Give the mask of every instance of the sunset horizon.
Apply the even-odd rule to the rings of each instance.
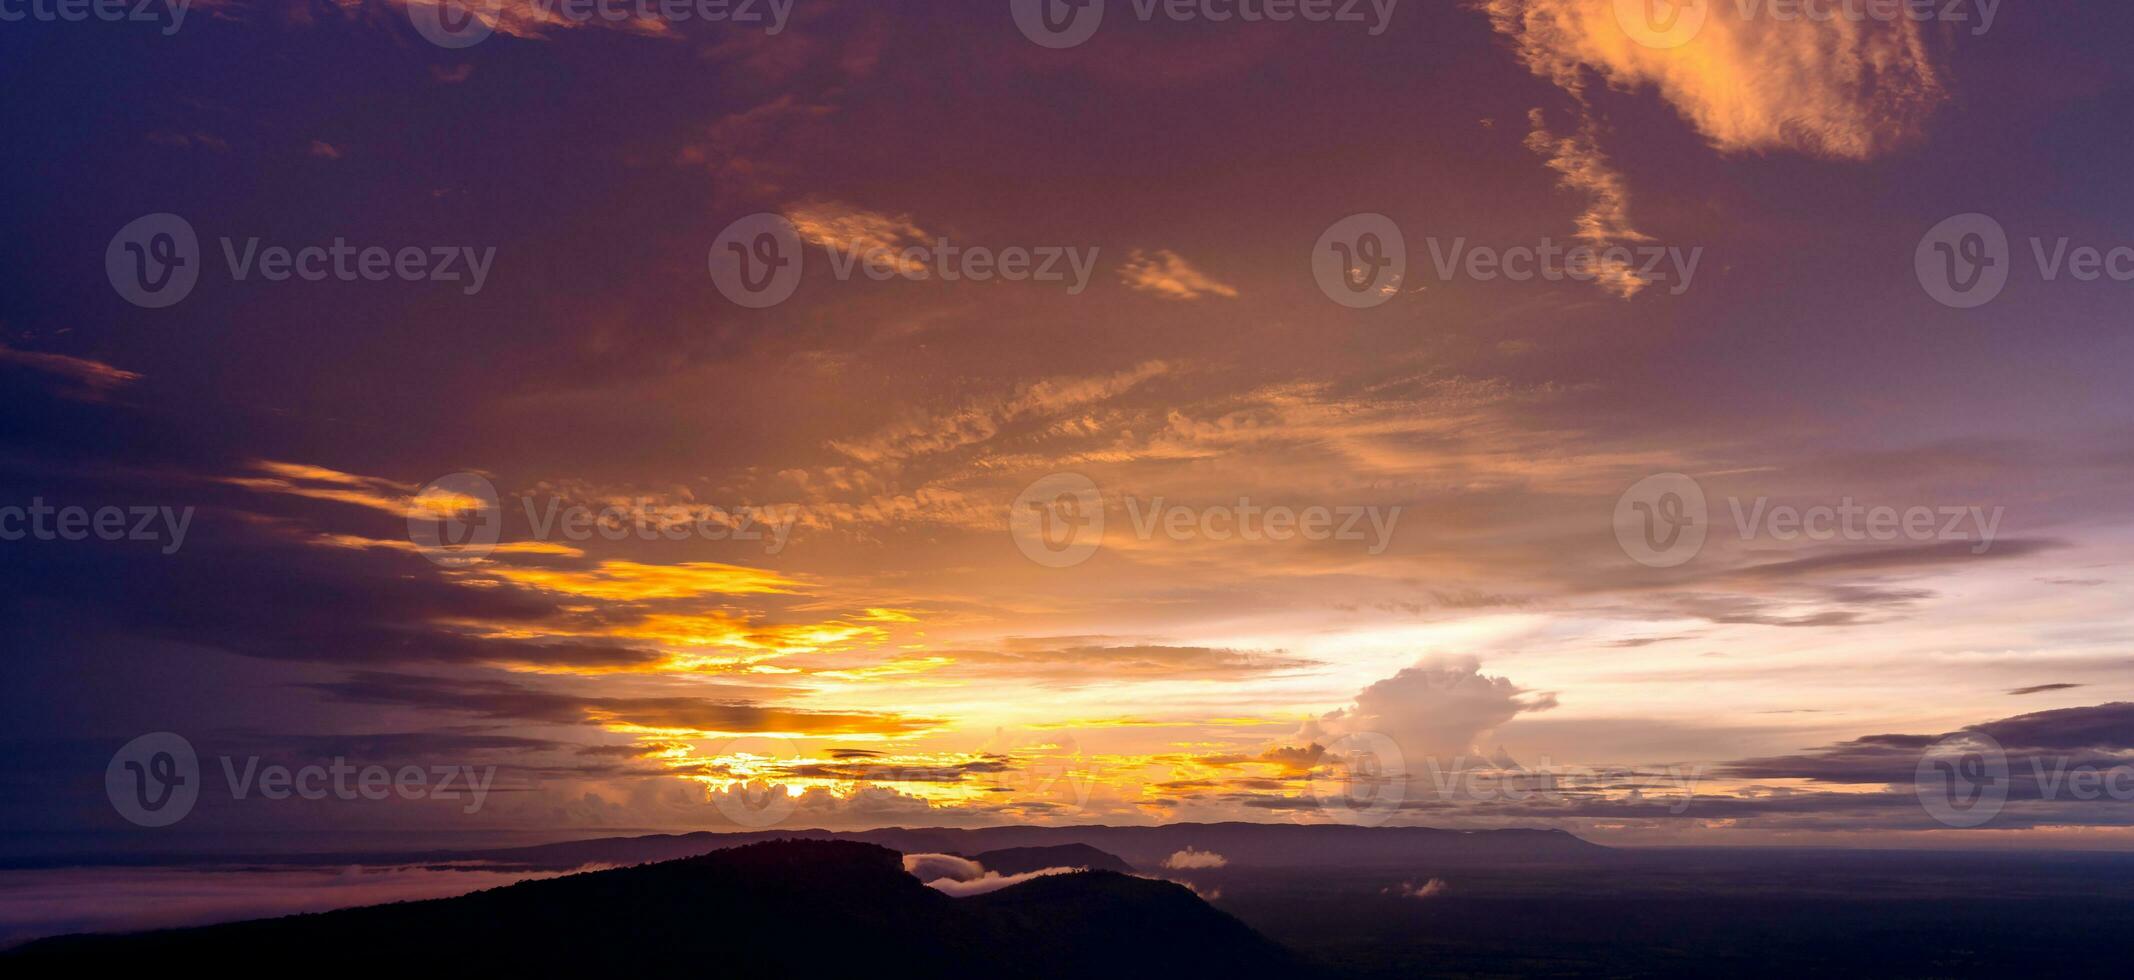
[[[1971,0],[1000,0],[966,4],[808,0],[167,0],[118,6],[5,1],[7,288],[0,291],[0,615],[8,763],[0,794],[0,946],[59,934],[29,909],[59,902],[90,932],[447,896],[573,870],[498,856],[584,842],[585,868],[678,858],[650,835],[739,834],[703,872],[745,880],[771,854],[865,878],[873,851],[1086,848],[1101,869],[1165,878],[1322,965],[1332,963],[1250,870],[1349,837],[1245,835],[1230,856],[1176,828],[1235,823],[1368,829],[1412,869],[1354,885],[1370,901],[1454,908],[1469,885],[1456,840],[1395,830],[1475,832],[1477,855],[1575,837],[1563,861],[1709,875],[1698,848],[2025,854],[2088,875],[2134,849],[2134,707],[2126,648],[2134,465],[2134,200],[2126,192],[2129,10]],[[200,877],[173,869],[282,859],[354,879]],[[97,913],[106,896],[169,885],[196,914]],[[960,898],[993,871],[951,862],[926,886]]]

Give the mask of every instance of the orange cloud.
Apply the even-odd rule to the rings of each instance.
[[[1602,250],[1615,245],[1652,240],[1632,226],[1629,217],[1629,197],[1625,181],[1596,145],[1595,127],[1589,117],[1576,135],[1557,137],[1548,130],[1541,110],[1535,109],[1530,112],[1531,131],[1525,145],[1545,158],[1549,167],[1561,174],[1561,185],[1587,195],[1590,204],[1577,220],[1577,239]],[[1605,290],[1627,300],[1650,283],[1625,260],[1598,259],[1597,282]]]
[[[913,278],[925,278],[931,273],[926,263],[905,254],[909,248],[931,247],[928,232],[903,215],[892,216],[834,202],[812,201],[789,206],[784,213],[803,240],[824,246],[836,252],[855,254],[865,261],[877,258],[892,264],[898,274]]]
[[[860,439],[832,442],[831,447],[861,462],[870,463],[945,452],[992,439],[1009,423],[1034,419],[1051,419],[1091,404],[1107,401],[1171,370],[1162,361],[1151,361],[1108,375],[1050,378],[1026,384],[1007,395],[971,400],[958,409],[944,413],[917,415]]]
[[[1947,95],[1920,25],[1909,19],[1743,17],[1733,3],[1698,3],[1682,16],[1702,16],[1701,25],[1684,24],[1682,37],[1639,36],[1618,19],[1619,4],[1603,0],[1486,0],[1484,8],[1498,31],[1512,38],[1526,66],[1583,100],[1588,70],[1618,89],[1653,88],[1722,152],[1791,150],[1828,158],[1869,159],[1913,138]]]
[[[804,585],[801,581],[772,571],[707,561],[655,566],[626,560],[606,560],[587,570],[516,567],[486,567],[481,573],[515,585],[587,598],[620,601],[688,598],[707,595],[793,595]]]
[[[57,354],[16,350],[0,343],[0,363],[11,363],[56,376],[75,385],[77,389],[69,394],[89,400],[98,400],[112,390],[138,381],[143,375],[94,360]]]
[[[1120,271],[1122,281],[1135,290],[1154,293],[1165,298],[1177,300],[1196,300],[1210,295],[1234,299],[1241,295],[1236,288],[1211,278],[1173,251],[1160,249],[1149,255],[1138,249],[1132,252]]]
[[[279,494],[345,503],[381,511],[398,516],[405,515],[417,500],[414,487],[386,479],[357,475],[308,464],[260,460],[252,462],[251,467],[267,476],[234,476],[221,478],[223,483],[262,493]]]

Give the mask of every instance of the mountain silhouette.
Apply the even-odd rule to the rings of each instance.
[[[1135,874],[1136,868],[1119,857],[1085,844],[1074,843],[1059,845],[1003,848],[968,856],[987,870],[1007,876],[1051,868],[1077,868],[1095,871],[1110,871],[1125,874]]]
[[[73,936],[35,942],[0,960],[0,968],[53,970],[121,967],[167,969],[173,964],[334,968],[358,959],[391,970],[471,969],[486,976],[518,971],[541,976],[645,970],[808,976],[994,975],[1004,977],[1296,977],[1297,958],[1177,884],[1102,871],[1045,876],[983,895],[953,899],[904,872],[899,852],[852,841],[791,840],[760,843],[679,860],[525,882],[459,897],[124,936]]]
[[[1555,829],[1454,830],[1420,827],[1228,823],[1133,826],[1080,825],[966,828],[889,828],[841,833],[817,829],[729,833],[708,832],[595,839],[488,851],[395,855],[392,862],[409,863],[473,859],[507,867],[560,870],[595,864],[624,864],[673,859],[770,839],[838,839],[873,843],[906,853],[970,854],[1078,844],[1112,855],[1137,868],[1161,868],[1168,857],[1186,848],[1221,853],[1231,867],[1290,868],[1382,866],[1401,869],[1424,861],[1438,867],[1595,863],[1621,853]],[[381,863],[389,859],[371,854],[366,863]]]

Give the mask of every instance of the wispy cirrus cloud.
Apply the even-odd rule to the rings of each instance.
[[[404,517],[417,505],[417,487],[383,478],[347,473],[316,465],[269,460],[258,460],[250,463],[251,474],[223,477],[222,482],[261,493],[285,495],[349,504]]]
[[[1577,240],[1600,249],[1652,240],[1632,226],[1629,214],[1629,194],[1624,177],[1598,148],[1594,124],[1588,117],[1575,134],[1560,137],[1548,130],[1543,111],[1537,108],[1529,112],[1531,130],[1525,145],[1545,159],[1549,167],[1560,174],[1560,185],[1585,195],[1589,204],[1577,220]],[[1651,282],[1626,260],[1601,258],[1595,280],[1602,289],[1626,300]]]
[[[1262,652],[1219,648],[1141,644],[1074,643],[1073,639],[1011,638],[998,649],[948,651],[941,654],[953,664],[943,668],[951,673],[972,674],[998,679],[1021,678],[1044,684],[1066,686],[1151,680],[1204,680],[1264,676],[1304,670],[1318,666],[1317,661],[1276,651]]]
[[[1119,270],[1122,281],[1130,288],[1175,300],[1196,300],[1211,296],[1234,299],[1241,295],[1235,286],[1213,279],[1177,253],[1166,249],[1159,249],[1151,253],[1135,249]]]
[[[870,463],[941,453],[990,440],[1011,423],[1056,418],[1067,412],[1112,398],[1171,371],[1165,362],[1153,361],[1104,375],[1048,378],[1020,385],[1012,393],[968,399],[961,406],[947,411],[919,412],[861,438],[833,441],[830,447],[858,461]]]
[[[87,400],[100,400],[112,391],[140,380],[143,375],[95,360],[59,354],[18,350],[0,342],[0,364],[14,365],[57,378],[64,384],[59,393],[68,397]]]
[[[891,215],[833,201],[810,200],[787,206],[784,212],[803,241],[824,246],[834,251],[865,256],[883,256],[894,260],[898,273],[915,276],[926,273],[926,264],[904,257],[905,250],[916,247],[931,247],[930,234],[907,215]]]

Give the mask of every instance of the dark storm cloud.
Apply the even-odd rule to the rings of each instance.
[[[672,774],[668,766],[602,761],[615,754],[598,750],[623,746],[590,746],[559,740],[518,736],[484,731],[429,731],[357,734],[292,734],[238,730],[205,734],[195,746],[208,755],[295,767],[343,761],[360,766],[382,765],[392,769],[411,764],[445,763],[453,766],[495,763],[505,778],[497,791],[523,790],[527,783],[548,778],[599,778],[654,777]]]
[[[90,359],[61,354],[13,349],[0,339],[0,377],[12,384],[41,381],[50,383],[55,394],[70,398],[97,400],[114,390],[139,380],[142,375]]]
[[[1497,768],[1443,773],[1411,773],[1395,809],[1424,818],[1457,819],[1495,825],[1564,821],[1733,821],[1742,827],[1806,832],[1946,829],[1921,802],[1920,763],[1943,740],[1991,736],[2006,753],[2005,807],[1989,824],[1998,830],[2075,826],[2117,827],[2134,823],[2114,775],[2134,766],[2134,703],[2113,703],[2016,716],[1937,735],[1892,733],[1869,735],[1794,755],[1741,760],[1714,767],[1654,767],[1594,770]],[[1204,804],[1221,803],[1256,810],[1303,814],[1325,811],[1328,803],[1296,782],[1256,778],[1206,778],[1164,782],[1160,788]],[[1843,789],[1757,784],[1761,780],[1809,781]],[[1342,773],[1325,770],[1304,773],[1314,779],[1341,780]]]
[[[460,680],[392,672],[359,671],[340,681],[309,686],[343,702],[403,706],[473,714],[482,718],[564,725],[597,724],[610,721],[652,728],[734,733],[867,734],[882,733],[909,734],[942,724],[939,720],[871,712],[810,711],[699,697],[594,697],[539,690],[504,680]]]
[[[626,642],[597,639],[536,641],[488,636],[464,623],[534,627],[567,619],[556,599],[523,590],[476,587],[457,581],[418,555],[386,549],[325,548],[291,542],[285,533],[235,510],[199,511],[184,547],[168,556],[142,552],[149,546],[133,542],[52,543],[24,549],[0,571],[0,583],[11,593],[5,601],[49,604],[121,630],[267,659],[349,664],[510,662],[552,666],[623,668],[656,662],[658,653]],[[313,510],[330,510],[341,505],[313,504]]]
[[[2134,703],[2115,703],[2045,711],[1984,723],[1940,735],[1884,734],[1867,736],[1798,754],[1742,760],[1719,766],[1718,774],[1727,778],[1753,780],[1807,780],[1831,784],[1909,786],[1917,779],[1924,753],[1944,740],[1960,740],[1967,732],[1992,737],[2006,755],[2011,799],[2041,799],[2052,795],[2055,774],[2081,770],[2104,771],[2134,763]]]
[[[1748,566],[1735,574],[1743,577],[1761,579],[1781,579],[1836,572],[1886,572],[1920,570],[1950,563],[1970,562],[1988,558],[2018,558],[2066,547],[2066,542],[2053,539],[1999,539],[1991,542],[1990,550],[1979,551],[1980,541],[1954,540],[1910,546],[1866,550],[1848,549],[1807,557]]]
[[[1791,627],[1847,626],[1866,621],[1865,613],[1856,610],[1831,609],[1811,613],[1785,614],[1778,611],[1796,606],[1780,598],[1770,598],[1741,594],[1700,593],[1659,596],[1660,603],[1677,612],[1719,624],[1753,625]]]
[[[10,543],[8,561],[0,564],[0,608],[13,608],[16,622],[93,623],[99,628],[272,660],[337,664],[498,663],[613,670],[647,666],[658,661],[658,652],[628,641],[572,636],[536,640],[499,635],[516,631],[598,634],[605,623],[633,618],[532,590],[488,587],[459,578],[409,548],[406,518],[377,505],[258,490],[260,462],[194,439],[161,437],[157,415],[128,406],[45,402],[40,416],[58,425],[33,437],[0,421],[0,502],[16,505],[152,507],[190,513],[183,541],[26,541]],[[75,436],[55,446],[41,444],[71,430]],[[231,482],[240,474],[253,486]]]
[[[989,756],[978,760],[948,765],[858,764],[848,763],[814,764],[783,767],[779,771],[788,777],[864,781],[938,782],[947,783],[962,782],[974,775],[1011,772],[1016,766],[1003,756]]]
[[[1690,633],[1674,635],[1626,638],[1607,642],[1607,646],[1617,648],[1640,648],[1656,644],[1685,640],[1695,639],[1699,634]]]
[[[953,651],[945,654],[960,666],[982,671],[989,676],[1026,677],[1048,684],[1067,686],[1139,677],[1190,678],[1227,678],[1295,671],[1316,666],[1318,662],[1279,651],[1267,652],[1223,648],[1105,643],[1102,638],[1065,638],[1061,641],[1041,638],[1011,638],[1000,649]]]
[[[576,748],[572,743],[490,732],[438,731],[315,735],[263,733],[240,731],[223,734],[219,741],[228,745],[286,753],[292,756],[311,759],[327,759],[337,757],[369,759],[423,759],[479,753],[552,751]]]
[[[1676,612],[1720,624],[1802,627],[1849,626],[1880,621],[1938,596],[1932,590],[1871,585],[1801,582],[1775,596],[1734,592],[1667,593],[1656,599]],[[1750,579],[1767,578],[1782,580],[1845,573],[1856,569],[1836,555],[1823,565],[1803,565],[1780,572],[1765,573],[1774,565],[1752,566]],[[1690,636],[1626,639],[1613,645],[1636,647]],[[1805,601],[1829,607],[1816,612],[1788,613]],[[1798,562],[1774,563],[1791,566]],[[1894,561],[1887,556],[1877,560]]]
[[[2021,687],[2009,690],[2007,694],[2017,696],[2080,688],[2087,685],[2076,683],[2059,682]]]
[[[576,749],[577,754],[597,758],[618,758],[627,759],[646,758],[656,755],[663,750],[663,746],[625,745],[586,745]]]
[[[2043,711],[1973,726],[1977,730],[1992,736],[2008,748],[2060,750],[2134,750],[2134,702],[2114,702],[2108,704]]]

